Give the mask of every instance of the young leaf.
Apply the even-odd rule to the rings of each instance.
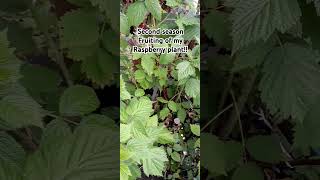
[[[200,136],[200,126],[196,124],[191,124],[190,127],[192,133],[197,136]]]

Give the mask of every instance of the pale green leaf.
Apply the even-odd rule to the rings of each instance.
[[[131,94],[127,91],[125,82],[124,81],[122,75],[120,75],[120,96],[121,100],[126,100],[131,98]]]
[[[162,16],[162,9],[158,0],[145,0],[145,5],[147,9],[156,19],[160,21]]]
[[[200,80],[192,78],[190,79],[186,82],[185,89],[186,94],[191,97],[195,98],[199,96],[200,94]]]
[[[137,1],[132,4],[130,4],[127,10],[127,12],[128,22],[129,26],[137,26],[144,21],[148,12],[148,11],[145,6],[144,2],[138,1]]]
[[[180,62],[177,66],[176,68],[178,71],[178,80],[180,80],[190,77],[188,76],[193,76],[195,73],[195,69],[191,64],[189,61],[182,61],[184,62]]]
[[[147,55],[143,55],[141,59],[141,63],[142,67],[148,75],[152,75],[154,71],[155,66],[155,62],[156,64],[154,57],[155,59],[155,55],[153,54],[145,54]]]
[[[149,98],[145,97],[141,97],[140,99],[133,98],[130,102],[126,109],[126,113],[128,114],[128,119],[131,121],[141,121],[146,120],[149,118],[153,111],[152,106],[152,102]]]
[[[177,112],[178,108],[177,102],[176,104],[174,101],[169,101],[168,104],[169,109],[173,111],[173,112]]]
[[[192,133],[197,136],[200,136],[200,125],[196,124],[190,124],[190,128]]]

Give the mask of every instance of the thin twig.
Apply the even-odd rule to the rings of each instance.
[[[230,93],[235,107],[235,111],[237,115],[238,119],[239,126],[241,137],[242,144],[243,148],[244,161],[246,162],[247,161],[246,157],[246,153],[245,148],[246,150],[245,139],[243,129],[240,113],[238,107],[237,102],[234,95],[233,91],[231,88]]]
[[[232,105],[234,104],[231,104],[229,105],[216,115],[203,127],[202,127],[201,131],[203,131],[213,122],[225,112],[234,106]]]

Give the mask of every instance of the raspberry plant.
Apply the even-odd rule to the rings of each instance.
[[[82,0],[59,1],[37,0],[5,0],[0,3],[0,125],[0,180],[38,180],[61,179],[76,180],[113,179],[119,178],[119,158],[114,155],[119,153],[119,129],[115,122],[118,116],[118,99],[112,103],[113,95],[118,96],[117,89],[113,87],[118,84],[118,45],[114,48],[108,41],[114,40],[113,34],[119,30],[117,23],[119,19],[107,9],[113,7],[112,1]],[[104,93],[110,95],[106,101]]]
[[[198,2],[177,0],[169,1],[147,0],[125,1],[121,3],[120,28],[121,35],[120,94],[121,98],[120,113],[120,135],[121,149],[120,153],[121,179],[136,179],[142,177],[160,176],[166,179],[199,179],[199,170],[200,128],[199,124],[200,110],[200,28]],[[139,54],[132,53],[131,49],[137,42],[138,35],[135,35],[134,30],[139,27],[146,29],[166,28],[171,29],[185,29],[184,43],[190,47],[188,53],[182,54],[157,54],[153,53]],[[172,46],[169,44],[162,44],[162,46]]]
[[[206,0],[201,3],[203,20],[201,25],[203,34],[201,41],[202,43],[201,60],[209,69],[202,69],[203,76],[202,111],[201,115],[203,125],[201,157],[204,157],[200,164],[204,167],[201,178],[214,179],[251,180],[275,179],[314,180],[319,179],[318,160],[319,142],[318,138],[319,98],[320,69],[319,64],[319,38],[316,34],[319,20],[319,1],[289,0]]]

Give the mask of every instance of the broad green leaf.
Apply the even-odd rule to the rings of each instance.
[[[114,75],[118,70],[118,61],[117,63],[116,58],[103,49],[99,48],[101,49],[97,50],[96,54],[88,58],[82,63],[81,68],[82,72],[84,72],[90,80],[98,85],[102,88],[107,85],[111,84],[111,82],[115,79]]]
[[[176,104],[174,101],[169,101],[168,104],[169,109],[173,111],[173,112],[177,112],[178,108],[177,102]]]
[[[219,175],[225,175],[240,162],[242,154],[241,151],[242,148],[240,143],[232,141],[222,141],[218,139],[218,137],[212,135],[207,133],[203,133],[201,136],[201,140],[203,144],[207,144],[204,146],[202,146],[201,152],[201,156],[204,157],[211,157],[209,158],[203,158],[201,161],[201,165],[208,169],[210,172]]]
[[[164,99],[163,97],[157,97],[157,100],[162,103],[168,103],[169,101]]]
[[[85,125],[77,127],[74,133],[63,139],[59,139],[62,141],[60,146],[49,152],[44,154],[41,149],[30,156],[27,162],[26,167],[24,180],[46,180],[57,179],[80,180],[89,180],[104,179],[107,177],[111,179],[115,179],[119,177],[119,156],[114,155],[119,153],[119,140],[117,133],[111,131],[107,128],[94,125]]]
[[[36,65],[26,65],[22,67],[21,72],[21,74],[24,76],[20,79],[20,83],[27,89],[33,92],[41,93],[42,92],[50,92],[55,91],[59,88],[58,87],[62,80],[59,74],[59,72],[57,72],[46,67],[44,67]]]
[[[39,127],[43,127],[42,119],[45,115],[43,110],[39,104],[31,98],[28,94],[24,93],[17,93],[19,94],[14,94],[6,96],[0,100],[0,119],[1,119],[7,123],[10,127],[15,128],[19,128],[24,127],[30,125],[38,126]]]
[[[96,95],[93,89],[87,86],[79,85],[74,85],[65,90],[60,99],[60,101],[59,110],[62,115],[69,116],[81,116],[92,112],[98,108],[100,104],[99,100]]]
[[[177,66],[176,68],[178,71],[178,80],[180,80],[190,77],[188,76],[193,76],[195,74],[195,70],[194,68],[189,61],[182,61],[184,62],[180,62]]]
[[[155,59],[155,55],[153,54],[145,54],[147,55],[143,55],[141,59],[141,63],[142,67],[148,75],[152,75],[154,71],[155,66],[155,62],[156,64],[154,57]]]
[[[160,111],[159,115],[160,119],[164,120],[170,113],[170,110],[168,108],[164,108]]]
[[[25,180],[22,177],[22,172],[21,172],[15,167],[9,166],[6,162],[2,161],[0,161],[0,179],[7,180]]]
[[[148,119],[148,120],[146,124],[147,127],[157,127],[158,125],[158,116],[156,115],[152,116]]]
[[[104,49],[108,51],[110,53],[115,56],[119,56],[119,48],[120,44],[119,43],[119,39],[118,35],[114,30],[110,29],[109,29],[105,31],[102,36],[102,42]],[[118,66],[118,62],[118,61],[113,60],[117,63]],[[103,57],[106,59],[107,59],[107,57]],[[111,42],[113,43],[110,43]]]
[[[287,31],[298,22],[301,15],[301,11],[297,0],[247,0],[245,1],[240,1],[236,4],[235,9],[232,13],[231,17],[232,23],[233,50],[233,54],[240,49],[258,41],[259,40],[263,40],[265,41],[277,30],[284,34]]]
[[[203,24],[204,30],[207,36],[212,39],[220,46],[230,48],[232,45],[232,39],[230,34],[231,30],[231,23],[229,19],[229,15],[223,12],[214,10],[211,10],[208,15],[204,17],[204,22]],[[211,0],[209,1],[212,2]]]
[[[159,63],[165,65],[172,63],[175,59],[176,54],[174,53],[164,53],[166,54],[161,54],[160,57]]]
[[[283,45],[283,47],[274,48],[267,58],[263,68],[263,74],[262,79],[259,85],[263,102],[265,102],[273,114],[280,110],[281,115],[285,118],[291,117],[295,120],[301,123],[303,120],[307,111],[311,106],[320,94],[318,90],[320,87],[320,68],[318,64],[320,59],[317,52],[302,46],[287,43]]]
[[[8,134],[4,132],[0,132],[0,150],[1,148],[0,155],[0,162],[4,163],[9,169],[9,167],[15,169],[16,169],[17,173],[21,173],[23,169],[26,156],[26,154],[24,150],[21,146],[21,145],[17,143],[15,139]],[[0,177],[2,177],[2,175],[0,172]],[[0,166],[1,168],[1,164]],[[1,173],[1,169],[0,171]]]
[[[145,5],[147,9],[156,19],[160,21],[162,16],[162,9],[158,0],[145,0]]]
[[[177,116],[181,122],[184,122],[186,117],[186,111],[183,109],[179,109],[177,113]]]
[[[185,89],[186,94],[191,97],[195,98],[200,95],[200,80],[192,78],[190,79],[186,82]]]
[[[247,149],[250,155],[256,160],[271,163],[278,163],[283,160],[285,160],[285,157],[280,144],[279,140],[273,136],[269,135],[258,135],[252,137],[248,139],[246,143]]]
[[[145,91],[142,89],[137,89],[135,92],[135,96],[138,97],[144,96],[145,95]]]
[[[131,137],[131,129],[130,125],[124,124],[121,123],[120,126],[120,142],[123,143],[127,142]]]
[[[242,49],[244,50],[239,51],[239,54],[236,56],[232,70],[233,71],[239,71],[243,70],[247,68],[254,68],[259,66],[263,63],[266,58],[266,57],[271,51],[273,47],[274,43],[274,41],[270,40],[269,41],[265,43],[265,42],[260,41],[257,43],[250,45],[246,48]]]
[[[130,4],[127,10],[127,12],[128,22],[129,26],[137,26],[141,23],[143,22],[146,17],[148,11],[145,6],[144,2],[138,1],[137,1],[132,4]]]
[[[149,138],[154,138],[156,142],[160,143],[161,144],[171,144],[176,142],[173,136],[173,135],[167,128],[163,127],[152,127],[147,129],[147,133]]]
[[[152,106],[152,102],[149,98],[145,97],[141,97],[140,99],[134,98],[132,99],[126,109],[126,113],[128,114],[128,119],[131,121],[141,121],[146,120],[149,118],[153,111]]]
[[[244,165],[243,165],[236,169],[232,176],[232,180],[264,180],[264,173],[260,167],[253,163],[249,163]]]
[[[320,139],[320,134],[319,129],[320,125],[319,116],[320,111],[319,101],[313,105],[306,115],[302,123],[298,123],[295,125],[294,142],[294,147],[301,149],[308,149],[311,147],[317,150],[320,146],[319,137]]]
[[[190,124],[190,128],[192,133],[197,136],[200,136],[200,125],[194,124]]]
[[[171,157],[174,161],[179,162],[181,161],[181,158],[179,153],[175,152],[174,151],[171,155]]]
[[[61,36],[61,44],[63,48],[75,47],[91,45],[97,41],[99,37],[99,28],[96,15],[94,12],[90,12],[82,10],[75,10],[70,12],[69,12],[62,16],[60,23],[59,23],[61,28],[60,32]]]
[[[129,33],[130,29],[128,22],[128,18],[125,14],[121,13],[120,16],[120,32],[126,35]]]

